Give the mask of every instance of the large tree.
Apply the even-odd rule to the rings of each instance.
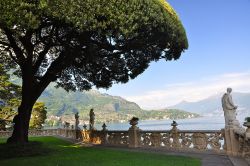
[[[168,3],[163,0],[50,0],[14,0],[12,1],[0,0],[0,59],[1,63],[10,68],[16,67],[15,73],[22,77],[22,101],[18,109],[18,114],[14,119],[15,124],[13,133],[8,142],[28,142],[28,129],[32,108],[35,102],[47,86],[52,82],[57,82],[57,87],[62,87],[67,90],[87,90],[94,86],[98,88],[109,88],[112,84],[117,82],[126,83],[129,79],[133,79],[144,71],[149,65],[150,61],[156,61],[162,58],[168,60],[178,59],[183,51],[188,47],[185,31],[177,15]]]

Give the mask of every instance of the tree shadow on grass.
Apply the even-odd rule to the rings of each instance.
[[[42,142],[33,141],[23,144],[3,144],[5,143],[0,144],[0,160],[3,159],[15,158],[20,157],[25,157],[42,156],[49,155],[55,151],[55,149],[50,148],[46,146],[44,146]]]

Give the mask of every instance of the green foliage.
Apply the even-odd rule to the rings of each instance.
[[[57,165],[64,166],[76,166],[80,165],[89,166],[135,166],[139,165],[148,166],[156,165],[157,166],[201,166],[201,160],[195,158],[169,155],[144,152],[132,152],[125,150],[119,150],[104,148],[83,147],[83,146],[72,144],[54,137],[34,137],[29,139],[32,141],[38,141],[34,143],[28,144],[21,149],[20,146],[8,148],[11,145],[6,145],[0,144],[0,159],[2,155],[7,157],[0,161],[0,165],[4,165],[13,166],[20,165],[53,166]],[[23,152],[21,153],[12,153],[16,151]],[[28,151],[21,151],[26,148]]]
[[[0,99],[4,104],[5,105],[15,106],[19,98],[20,100],[21,88],[21,87],[17,85],[16,85],[9,81],[10,77],[10,75],[8,74],[6,69],[5,69],[3,64],[0,64]]]
[[[44,103],[40,102],[36,102],[33,108],[30,122],[30,128],[35,129],[40,129],[42,128],[42,124],[46,123],[45,122],[47,112]]]
[[[246,117],[245,120],[246,122],[250,122],[250,117]]]
[[[9,81],[10,76],[9,75],[6,70],[2,64],[0,64],[0,103],[1,101],[0,108],[0,130],[6,130],[5,126],[12,121],[13,116],[16,114],[16,107],[19,105],[20,101],[20,94],[21,90],[20,86],[14,84]]]

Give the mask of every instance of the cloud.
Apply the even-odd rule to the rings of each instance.
[[[157,89],[152,91],[148,91],[136,96],[124,96],[127,100],[135,102],[145,109],[155,109],[164,108],[178,103],[184,100],[187,101],[197,101],[208,97],[216,94],[225,92],[227,87],[232,87],[233,91],[242,92],[250,92],[250,72],[246,72],[244,73],[228,73],[223,75],[219,75],[212,77],[204,78],[191,82],[178,83],[164,86],[162,89]]]

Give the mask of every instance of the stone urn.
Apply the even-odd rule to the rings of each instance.
[[[177,130],[178,123],[175,121],[173,121],[172,125],[171,123],[172,129],[170,130],[174,131],[178,131],[178,128]]]
[[[138,123],[139,119],[140,118],[134,117],[129,121],[131,123],[129,124],[133,126],[131,127],[135,127]]]

